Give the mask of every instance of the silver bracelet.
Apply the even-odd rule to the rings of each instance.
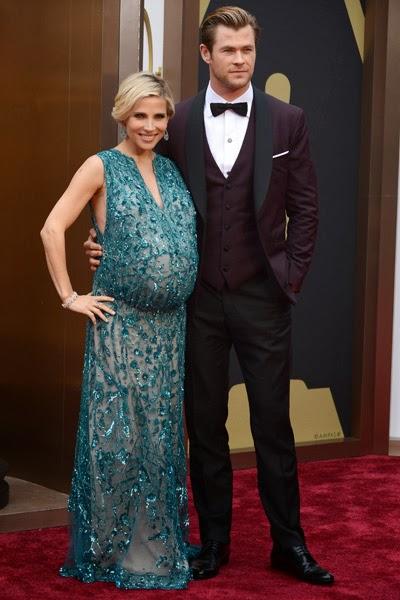
[[[77,300],[78,296],[77,292],[76,291],[72,291],[74,292],[68,297],[67,297],[65,301],[61,304],[62,308],[66,309],[69,308],[70,305]]]

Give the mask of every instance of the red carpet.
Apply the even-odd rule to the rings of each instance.
[[[318,560],[335,574],[337,582],[332,588],[316,588],[270,569],[267,560],[270,548],[266,522],[257,496],[254,470],[235,472],[234,528],[231,563],[214,579],[202,582],[191,582],[189,590],[176,592],[145,591],[121,591],[108,584],[85,584],[59,577],[57,572],[66,552],[67,534],[65,528],[58,528],[0,535],[0,600],[81,600],[85,599],[118,600],[125,598],[152,600],[254,600],[264,598],[268,600],[400,600],[400,457],[365,457],[361,458],[308,463],[300,465],[303,525],[308,537],[308,545]],[[195,521],[192,517],[193,538],[196,538]]]

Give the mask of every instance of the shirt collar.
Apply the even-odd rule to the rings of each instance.
[[[216,93],[212,88],[210,83],[209,83],[206,91],[204,113],[206,117],[211,117],[213,116],[211,112],[210,105],[211,102],[220,102],[224,103],[228,102],[226,99]],[[247,111],[247,118],[249,118],[254,94],[253,88],[251,82],[248,88],[240,97],[235,99],[232,103],[247,102],[248,106]]]

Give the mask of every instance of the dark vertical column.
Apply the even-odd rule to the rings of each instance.
[[[184,5],[183,0],[165,0],[164,9],[164,76],[171,86],[175,101],[181,100],[182,85],[181,80],[182,44],[183,8]]]
[[[199,3],[197,0],[189,3],[185,1],[184,5],[183,20],[182,41],[181,88],[181,98],[184,99],[196,94],[198,90],[198,67],[199,45]]]
[[[363,90],[362,131],[358,227],[358,244],[357,321],[354,376],[355,384],[354,431],[361,439],[364,452],[387,453],[389,433],[390,391],[395,251],[395,240],[397,205],[397,184],[400,113],[400,74],[398,68],[400,57],[400,40],[397,34],[400,26],[400,7],[396,0],[370,0],[366,5],[365,58]]]
[[[164,76],[171,85],[175,100],[179,101],[197,93],[198,89],[198,40],[199,18],[199,0],[188,2],[181,0],[165,0],[164,17]]]
[[[131,73],[139,71],[142,67],[143,20],[144,4],[144,0],[120,0],[120,37],[119,60],[119,80],[121,81]]]
[[[117,128],[114,120],[110,117],[117,88],[119,81],[119,51],[120,37],[119,33],[120,13],[120,0],[103,0],[102,18],[103,22],[102,27],[102,73],[101,96],[101,135],[100,144],[101,148],[107,148],[116,145],[117,141]]]
[[[387,453],[388,448],[390,413],[392,337],[393,331],[393,315],[397,203],[398,199],[397,190],[398,186],[400,115],[400,5],[398,0],[389,0],[388,5],[387,24],[385,100],[384,107],[382,162],[380,237],[378,278],[376,355],[375,374],[376,379],[375,394],[375,407],[373,441],[373,451],[377,453]]]

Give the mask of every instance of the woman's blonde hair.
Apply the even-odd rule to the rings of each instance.
[[[138,72],[130,75],[122,81],[116,94],[112,111],[112,117],[118,122],[123,122],[128,118],[136,102],[146,97],[153,96],[164,98],[166,102],[167,112],[168,117],[172,117],[175,111],[173,97],[169,86],[165,80],[149,72]]]

